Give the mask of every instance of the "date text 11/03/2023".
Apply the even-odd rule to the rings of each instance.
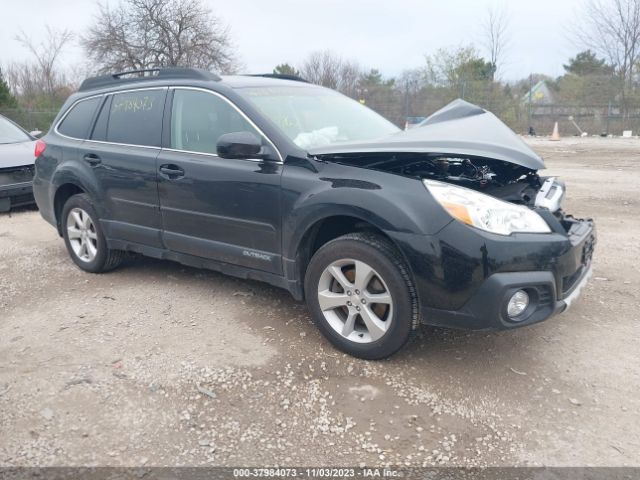
[[[387,468],[332,468],[326,467],[314,468],[308,467],[306,468],[242,468],[233,470],[233,476],[237,478],[276,477],[280,478],[287,477],[294,478],[298,477],[303,478],[387,478],[402,477],[401,471]]]

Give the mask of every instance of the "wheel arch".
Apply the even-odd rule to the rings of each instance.
[[[61,217],[64,206],[70,197],[77,194],[87,193],[85,189],[76,182],[68,181],[57,187],[54,194],[53,203],[57,229],[60,236],[62,236],[62,221]]]
[[[68,162],[63,164],[55,173],[51,181],[50,197],[57,228],[61,235],[61,215],[64,204],[72,195],[83,193],[87,194],[95,201],[100,199],[103,195],[100,195],[101,189],[93,171],[88,166],[78,165],[73,162]],[[100,218],[103,218],[105,213],[99,202],[95,202],[95,207]]]
[[[300,291],[293,294],[297,297],[304,299],[304,279],[308,265],[315,252],[328,242],[334,239],[349,233],[364,232],[374,233],[388,240],[395,248],[406,263],[409,273],[413,277],[412,269],[402,249],[384,227],[389,225],[382,225],[374,220],[372,215],[351,211],[344,211],[324,215],[309,222],[304,230],[298,237],[295,247],[291,252],[290,263],[287,274],[297,280],[300,286]]]

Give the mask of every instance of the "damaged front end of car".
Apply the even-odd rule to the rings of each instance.
[[[552,176],[540,176],[539,171],[545,168],[543,160],[512,131],[491,113],[458,99],[429,117],[416,128],[370,142],[329,145],[310,150],[311,154],[321,160],[400,175],[421,181],[433,198],[455,221],[440,231],[435,253],[429,257],[429,252],[410,251],[411,263],[416,265],[424,322],[434,325],[457,326],[464,328],[508,328],[538,322],[565,310],[580,292],[591,274],[591,259],[596,240],[594,222],[590,219],[577,219],[563,211],[562,204],[566,190],[563,182]]]

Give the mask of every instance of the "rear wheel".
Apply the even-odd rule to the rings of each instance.
[[[326,337],[338,348],[354,356],[367,359],[380,359],[392,355],[405,344],[418,324],[417,300],[413,284],[404,261],[390,242],[378,235],[367,233],[354,233],[337,238],[320,248],[313,257],[308,267],[305,282],[305,295],[314,321]]]
[[[94,273],[104,272],[116,268],[122,261],[124,255],[123,251],[109,249],[99,223],[98,217],[89,196],[85,194],[78,194],[69,198],[62,209],[62,227],[63,235],[68,252],[74,262],[83,270]]]

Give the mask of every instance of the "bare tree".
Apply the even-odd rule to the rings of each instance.
[[[605,57],[621,81],[620,96],[626,113],[628,96],[634,87],[634,74],[640,60],[640,0],[590,0],[583,6],[584,15],[582,23],[575,28],[574,34],[578,43],[585,47],[589,48]]]
[[[351,97],[354,97],[358,95],[360,80],[363,73],[361,67],[357,62],[343,60],[339,73],[339,81],[338,90],[343,93]]]
[[[319,51],[311,53],[299,68],[301,75],[309,82],[335,89],[338,85],[339,77],[339,71],[342,60],[334,53],[330,51]]]
[[[5,77],[20,106],[31,108],[58,108],[60,104],[72,91],[65,70],[60,64],[60,58],[66,48],[73,39],[73,34],[67,30],[60,31],[46,26],[44,39],[36,44],[26,33],[22,32],[15,37],[30,53],[28,59],[9,63],[4,70]]]
[[[489,55],[489,60],[494,66],[496,73],[504,65],[506,56],[508,53],[510,39],[509,32],[509,24],[510,18],[506,5],[502,4],[488,9],[482,27],[483,31],[482,42]]]
[[[165,66],[184,66],[218,70],[224,73],[234,72],[237,64],[232,48],[228,27],[200,0],[125,0],[112,10],[108,3],[98,3],[99,10],[94,22],[82,38],[81,42],[87,53],[101,72],[120,70],[153,68]]]
[[[299,70],[301,76],[310,82],[337,90],[352,97],[357,95],[357,91],[360,78],[362,74],[362,70],[358,63],[354,61],[344,59],[335,53],[329,50],[312,52],[300,67]]]
[[[46,26],[46,34],[44,40],[37,44],[23,31],[22,31],[14,38],[30,51],[35,61],[35,65],[30,65],[27,63],[21,65],[14,65],[14,70],[21,71],[23,78],[21,83],[41,83],[39,89],[44,91],[50,95],[54,94],[59,82],[61,74],[57,68],[57,64],[62,51],[73,39],[74,35],[70,30],[63,30],[59,31]]]
[[[418,94],[427,84],[427,76],[423,68],[406,69],[402,72],[395,82],[396,87],[402,90],[402,92],[408,92],[413,95]]]

